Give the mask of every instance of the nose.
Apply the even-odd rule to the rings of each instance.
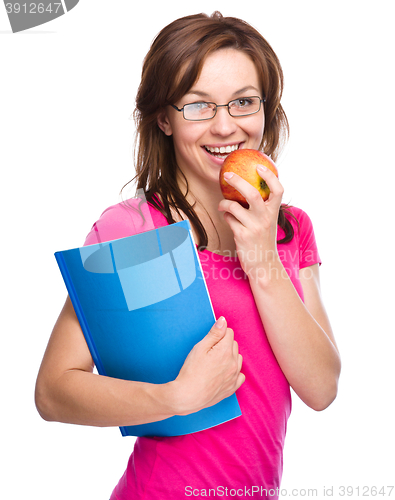
[[[225,137],[232,135],[237,129],[236,119],[229,114],[227,106],[218,106],[216,115],[214,117],[211,121],[211,130],[213,134]]]

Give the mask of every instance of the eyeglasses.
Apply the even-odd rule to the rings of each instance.
[[[205,102],[201,101],[192,103],[185,104],[181,109],[172,104],[171,105],[174,109],[180,112],[183,112],[184,119],[191,121],[199,121],[212,119],[216,115],[218,107],[227,107],[229,114],[233,117],[239,117],[251,115],[260,111],[261,103],[266,101],[265,97],[262,99],[256,95],[251,97],[243,97],[233,100],[226,104],[222,105],[218,105],[212,102]]]

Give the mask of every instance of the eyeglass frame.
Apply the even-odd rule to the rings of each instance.
[[[222,105],[219,105],[213,102],[205,101],[198,101],[190,103],[186,103],[182,108],[179,108],[173,104],[169,105],[179,112],[183,112],[183,118],[187,121],[204,121],[213,119],[216,115],[219,107],[227,107],[229,115],[236,118],[241,117],[250,116],[259,112],[261,108],[261,104],[266,102],[266,97],[261,98],[258,96],[250,96],[246,97],[242,97],[235,99],[233,99],[226,104]],[[200,103],[212,104],[215,106],[214,110],[214,114],[209,118],[193,119],[189,119],[185,117],[184,107],[193,104],[198,104]],[[232,102],[243,99],[250,99],[253,98],[259,98],[259,106],[258,110],[251,113],[240,115],[233,115],[231,114],[229,106]]]

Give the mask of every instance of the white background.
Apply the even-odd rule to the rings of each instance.
[[[13,35],[4,8],[0,6],[0,69],[1,261],[2,320],[1,377],[1,498],[54,500],[107,499],[125,468],[135,439],[122,438],[118,428],[100,429],[44,422],[36,411],[33,400],[35,380],[48,338],[65,298],[65,288],[52,253],[81,245],[92,224],[106,207],[119,201],[119,189],[132,178],[133,122],[129,120],[140,75],[142,60],[158,30],[180,16],[220,9],[224,15],[240,17],[254,25],[267,38],[279,56],[285,75],[284,106],[291,124],[291,140],[278,164],[287,202],[305,209],[312,218],[323,263],[321,268],[323,295],[342,355],[343,368],[338,398],[327,410],[318,414],[294,398],[284,455],[283,490],[318,488],[318,498],[324,498],[324,490],[333,486],[333,498],[341,498],[339,486],[364,487],[394,485],[394,331],[393,254],[394,250],[393,191],[394,47],[392,2],[279,0],[246,3],[232,0],[201,1],[194,7],[187,2],[82,0],[71,12],[53,22]]]

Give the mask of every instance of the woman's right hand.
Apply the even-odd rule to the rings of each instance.
[[[54,327],[41,365],[36,384],[36,403],[39,413],[45,420],[104,427],[138,425],[165,419],[175,415],[188,414],[212,405],[232,394],[244,381],[244,375],[240,373],[242,359],[238,352],[238,347],[233,338],[233,331],[226,328],[226,323],[214,326],[202,341],[194,346],[184,363],[176,380],[163,384],[156,384],[124,380],[98,375],[93,372],[93,361],[69,297]]]
[[[227,328],[226,318],[220,317],[205,337],[193,347],[186,359],[176,379],[171,383],[178,415],[185,415],[213,405],[234,393],[245,382],[245,376],[241,373],[242,357],[239,353],[237,343],[234,339],[233,329]]]

